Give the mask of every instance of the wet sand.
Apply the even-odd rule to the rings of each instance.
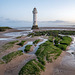
[[[73,27],[38,27],[40,28],[36,30],[35,28],[33,31],[40,31],[53,30],[64,30],[71,31],[75,31],[75,28]]]
[[[41,75],[75,75],[75,56],[72,54],[68,52],[67,52],[70,48],[70,47],[72,44],[72,42],[75,42],[73,41],[72,40],[71,45],[67,47],[67,51],[61,52],[63,53],[52,63],[48,63],[46,64],[46,68],[45,72],[42,72]],[[72,39],[74,40],[73,36]]]
[[[40,27],[40,29],[75,29],[75,27]]]
[[[12,29],[8,29],[8,30],[1,32],[0,33],[0,38],[7,38],[11,36],[5,36],[2,34],[13,32],[17,32],[26,31],[24,30],[20,30]]]
[[[66,55],[63,57],[62,61],[54,67],[54,70],[53,70],[53,75],[75,75],[75,64],[72,64],[75,63],[75,60],[72,60],[72,58],[71,55],[69,53],[66,53]],[[72,62],[74,62],[72,63]]]
[[[18,56],[9,62],[10,63],[4,64],[0,64],[0,75],[18,75],[18,74],[20,70],[26,63],[32,59],[36,59],[36,56],[34,55],[27,54],[23,53],[23,55],[19,56]],[[13,44],[15,45],[11,48],[1,52],[0,55],[0,59],[4,56],[10,53],[18,50],[18,48],[22,47],[20,46],[19,46],[15,44]],[[33,41],[36,39],[34,37],[33,40],[32,39],[31,37],[32,42]],[[21,40],[25,40],[23,38],[18,41],[20,42]],[[28,41],[25,43],[26,44]],[[30,39],[29,37],[28,39]],[[1,45],[1,41],[0,43]]]
[[[71,60],[75,63],[75,60],[73,61],[70,54],[66,52],[62,52],[62,53],[54,62],[50,63],[46,63],[46,64],[45,68],[46,66],[45,72],[41,72],[41,75],[75,75],[75,64],[73,64],[73,66],[71,62],[70,64],[69,61],[71,61]]]
[[[70,52],[74,52],[75,50],[75,37],[73,36],[72,38],[73,40],[71,44],[66,52],[65,57],[64,55],[60,63],[54,67],[53,74],[54,75],[75,75],[75,55]]]
[[[57,67],[58,63],[59,65],[62,59],[65,54],[65,52],[64,50],[61,54],[56,60],[51,63],[46,63],[46,64],[45,68],[46,66],[45,72],[41,72],[41,75],[54,75],[53,72],[56,65]]]
[[[67,59],[68,62],[65,61],[67,60],[62,58],[66,58],[66,56],[70,56],[70,54],[66,52],[62,52],[62,54],[58,57],[57,61],[56,59],[53,63],[47,63],[46,66],[45,72],[42,72],[41,75],[68,75],[66,74],[71,75],[75,75],[75,68],[71,67],[73,66],[67,65],[65,64],[67,63],[71,60],[70,58],[69,60]],[[32,59],[36,59],[36,56],[34,55],[23,54],[22,56],[19,56],[15,58],[10,62],[7,64],[0,64],[0,75],[18,75],[18,73],[20,70],[25,64],[26,63],[30,60]],[[1,57],[11,52],[16,51],[18,50],[16,49],[20,47],[16,45],[14,47],[5,51],[0,53],[0,58],[3,58]],[[38,37],[27,38],[26,36],[24,36],[18,39],[18,40],[22,41],[21,40],[33,41],[37,39],[38,39],[39,35]],[[0,35],[1,39],[3,36],[4,38],[7,37],[2,35],[2,34],[10,32],[8,31],[4,32],[0,32],[1,36]],[[3,43],[2,44],[3,40],[1,43],[0,41],[0,45],[3,45],[5,43],[9,41],[3,41],[5,42]],[[45,38],[49,38],[47,37],[42,37]],[[13,32],[13,31],[14,30],[10,31]],[[16,31],[17,33],[17,30]]]
[[[17,57],[10,61],[9,63],[5,64],[0,64],[0,75],[18,75],[18,74],[20,70],[28,61],[32,59],[36,59],[36,56],[34,55],[23,54],[23,55]]]
[[[10,61],[9,63],[5,64],[0,64],[0,75],[18,75],[18,74],[20,70],[26,63],[32,59],[36,59],[36,56],[33,54],[24,54],[20,56],[18,56]],[[0,59],[4,56],[10,53],[18,50],[18,48],[22,47],[17,45],[16,44],[18,43],[14,44],[15,45],[11,48],[1,52],[0,55]],[[24,36],[18,39],[15,40],[19,40],[18,44],[21,40],[26,40],[27,41],[24,45],[29,41],[35,41],[35,40],[40,38],[38,37],[33,37],[31,38]],[[9,41],[4,41],[4,44],[3,42],[2,44],[3,40],[1,43],[0,41],[0,45],[3,45],[8,42],[13,41],[11,40]],[[39,41],[44,41],[42,39]],[[32,47],[31,51],[33,49]],[[48,37],[43,37],[46,38]]]

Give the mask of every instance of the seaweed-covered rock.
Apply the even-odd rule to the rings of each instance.
[[[39,25],[34,25],[36,26],[32,26],[32,29],[39,29],[38,26]]]

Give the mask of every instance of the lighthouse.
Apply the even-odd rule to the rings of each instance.
[[[33,24],[32,29],[40,29],[38,28],[37,19],[37,9],[35,7],[32,12],[33,14]]]

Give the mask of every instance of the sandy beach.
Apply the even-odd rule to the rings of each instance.
[[[66,52],[66,51],[63,51],[61,54],[56,60],[51,63],[49,63],[47,62],[45,67],[45,71],[40,73],[42,74],[40,75],[68,75],[66,74],[71,75],[75,75],[75,68],[70,66],[71,65],[66,65],[67,61],[66,63],[67,60],[70,61],[68,59],[66,60],[67,57],[72,55],[69,55],[71,54]],[[0,64],[0,74],[3,75],[18,75],[18,73],[23,66],[30,60],[32,59],[36,59],[36,56],[34,55],[24,54],[20,56],[18,56],[12,60],[10,60],[12,61],[7,64]],[[16,45],[17,43],[11,48],[4,51],[1,50],[2,48],[1,49],[2,45],[4,45],[6,43],[11,41],[12,40],[4,41],[1,40],[0,42],[0,59],[4,56],[12,52],[17,51],[20,46]],[[27,44],[28,41],[36,41],[34,40],[41,38],[38,36],[37,36],[30,38],[32,37],[22,36],[23,37],[16,39],[20,41],[18,43],[22,40],[26,40],[26,43],[23,45]],[[11,32],[21,32],[21,30],[17,30],[13,29],[12,30],[8,30],[4,32],[0,32],[0,38],[8,38],[12,36],[4,36],[3,34]],[[48,37],[43,36],[40,37],[42,38],[43,37],[44,39],[48,39]],[[67,47],[67,51],[69,48],[70,47]],[[42,39],[39,41],[44,41]],[[22,31],[24,31],[23,29]]]
[[[33,30],[35,31],[39,31],[52,30],[64,30],[71,31],[75,31],[75,27],[39,27],[39,29],[37,30]]]
[[[59,57],[54,61],[51,63],[46,63],[46,64],[45,68],[46,66],[45,72],[42,72],[41,75],[55,75],[54,72],[54,68],[58,65],[59,65],[63,57],[63,55],[64,57],[66,52],[64,50]]]
[[[66,57],[71,56],[70,54],[66,52],[62,52],[62,53],[54,62],[50,63],[46,63],[46,64],[45,68],[46,66],[45,72],[42,72],[41,75],[75,75],[75,67],[71,66],[72,64],[69,65],[67,62],[68,62],[71,60],[68,59],[68,61],[66,59]],[[65,59],[64,60],[64,58],[65,58]],[[74,64],[74,66],[75,66],[75,65]],[[68,65],[67,65],[67,64],[68,64]]]
[[[0,75],[75,75],[75,0],[0,0]]]
[[[69,57],[72,56],[69,53],[66,53],[65,57],[64,55],[60,63],[58,64],[54,67],[54,70],[53,70],[53,75],[75,75],[75,67],[74,67],[75,65],[74,66],[72,66],[72,63],[70,63],[69,61],[71,61],[71,59],[67,59],[67,57]],[[69,63],[68,62],[69,62]]]
[[[10,63],[4,64],[0,64],[0,75],[18,75],[18,74],[20,70],[26,63],[32,59],[36,59],[36,56],[33,54],[27,54],[23,53],[23,55],[19,56],[18,56],[9,62]],[[25,36],[21,36],[23,37],[13,40],[7,40],[3,41],[5,40],[0,40],[0,59],[4,56],[10,53],[18,50],[18,48],[22,47],[18,45],[17,44],[23,40],[27,40],[26,41],[24,44],[24,45],[28,43],[27,42],[31,41],[35,41],[35,40],[40,38],[36,36],[37,37],[29,38]],[[18,42],[14,44],[15,45],[11,48],[3,51],[3,50],[2,46],[7,43],[11,41],[16,41],[14,40],[18,40]],[[8,31],[0,32],[1,35],[0,38],[4,38],[8,37],[8,38],[12,36],[5,36],[2,34],[8,33],[11,31],[9,29]],[[17,33],[18,31],[21,32],[21,30],[19,31],[20,30],[15,30]],[[31,51],[33,51],[33,47],[31,47]],[[41,38],[40,42],[44,41],[42,39]],[[14,30],[15,29],[11,30],[12,33]],[[46,38],[48,37],[43,37]],[[16,38],[16,37],[15,36],[15,38]]]
[[[70,45],[70,46],[69,45],[66,50],[68,50],[66,51],[63,51],[59,57],[53,62],[52,63],[48,63],[46,64],[46,68],[45,72],[42,72],[41,75],[75,75],[75,59],[72,54],[71,54],[68,52],[67,52],[70,48],[70,47],[72,44],[72,43],[74,40],[73,36],[72,38],[73,40]]]
[[[22,55],[17,57],[12,60],[7,64],[0,64],[0,75],[18,75],[18,74],[20,70],[28,61],[32,59],[36,59],[36,56],[34,55],[30,55],[24,54]]]

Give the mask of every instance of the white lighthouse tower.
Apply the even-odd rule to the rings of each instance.
[[[33,24],[32,29],[40,29],[38,28],[37,19],[37,9],[35,7],[32,12],[33,14]]]

